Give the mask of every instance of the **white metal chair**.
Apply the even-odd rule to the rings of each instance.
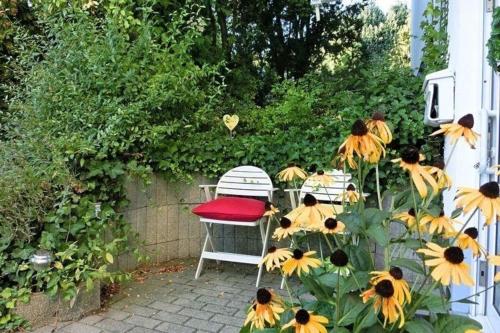
[[[269,217],[265,216],[254,221],[250,222],[219,220],[200,217],[200,221],[204,224],[207,232],[195,276],[195,280],[199,278],[203,267],[203,263],[205,259],[210,259],[220,261],[227,261],[231,262],[252,264],[257,265],[262,260],[266,253],[270,230]],[[207,202],[216,199],[220,195],[225,196],[254,197],[272,201],[274,189],[270,178],[265,171],[254,166],[241,166],[230,170],[221,177],[217,185],[200,185],[200,188],[204,190]],[[233,253],[217,251],[214,245],[213,234],[213,230],[214,224],[255,227],[259,226],[263,249],[260,256],[237,253]],[[256,285],[258,287],[261,278],[263,266],[258,269]],[[215,188],[215,196],[212,198],[211,188]],[[264,227],[264,222],[268,222],[266,227]]]

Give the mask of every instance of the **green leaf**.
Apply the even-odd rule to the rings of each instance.
[[[364,210],[364,215],[367,222],[367,225],[376,224],[380,224],[385,220],[389,218],[390,218],[391,214],[388,212],[375,208],[368,208]]]
[[[434,333],[434,329],[432,325],[427,321],[423,319],[419,318],[413,320],[408,322],[405,324],[405,328],[408,333]]]
[[[383,225],[376,223],[378,224],[374,224],[370,225],[366,232],[368,236],[369,236],[374,239],[377,243],[379,245],[382,247],[386,247],[389,243],[390,239]]]
[[[420,261],[413,259],[403,258],[399,258],[391,261],[391,266],[395,266],[402,267],[406,268],[414,272],[419,274],[423,274],[425,273]]]
[[[422,303],[421,306],[426,308],[430,311],[436,313],[446,313],[450,310],[450,305],[449,301],[441,297],[440,295],[431,294],[427,296],[426,297]]]
[[[438,320],[435,324],[435,331],[433,332],[440,333],[462,333],[469,329],[482,329],[482,325],[478,322],[468,317],[458,315],[450,314],[444,314],[438,316]]]
[[[113,255],[110,253],[106,253],[105,257],[107,262],[111,264],[113,264],[114,260]]]
[[[346,247],[349,258],[350,263],[357,269],[355,270],[364,271],[371,271],[373,268],[371,260],[371,254],[369,253],[363,248],[356,246],[351,245]]]

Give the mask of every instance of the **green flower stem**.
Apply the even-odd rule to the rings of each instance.
[[[439,281],[435,281],[413,304],[410,308],[407,314],[406,319],[407,321],[411,319],[418,309],[418,307],[422,302],[429,294],[430,292],[436,288],[439,283]],[[427,276],[423,283],[423,286],[427,280]],[[404,332],[404,328],[400,331],[400,332]]]
[[[494,283],[494,284],[485,289],[480,291],[476,293],[461,299],[450,302],[451,303],[461,302],[469,299],[469,298],[477,296],[493,288],[498,284],[496,283]]]
[[[333,247],[327,236],[327,235],[322,233],[329,248],[330,252],[333,252]],[[337,240],[335,237],[335,241],[337,242]],[[337,244],[338,246],[338,243]]]
[[[382,200],[381,196],[380,185],[379,173],[378,162],[375,166],[376,178],[376,185],[377,197],[380,211],[381,210],[383,209],[382,204]],[[360,193],[360,196],[362,196],[362,193]]]
[[[419,241],[420,243],[420,247],[423,249],[424,245],[422,237],[420,230],[420,211],[417,206],[415,191],[414,185],[412,180],[410,178],[411,191],[414,205],[415,215],[415,224]],[[425,258],[421,257],[424,274],[427,275],[427,269],[425,263]]]
[[[284,280],[284,284],[286,289],[292,305],[292,307],[294,303],[293,298],[290,289],[288,285],[287,278],[283,270],[280,267],[280,271],[282,276]],[[300,303],[300,298],[299,301]]]
[[[339,326],[338,326],[340,319],[340,268],[337,273],[338,277],[337,282],[336,301],[336,322],[334,328],[334,330],[337,330]]]
[[[461,228],[452,240],[451,239],[450,245],[451,245],[456,241],[459,236],[460,235],[471,220],[474,215],[475,215],[478,210],[478,208],[476,208],[470,215],[466,222],[465,222]]]
[[[354,280],[356,284],[359,289],[359,290],[363,290],[363,289],[360,284],[356,277],[355,276],[354,272],[351,268],[347,268],[349,269],[349,271],[353,277]]]

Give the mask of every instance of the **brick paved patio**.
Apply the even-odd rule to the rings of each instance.
[[[212,332],[225,333],[235,333],[239,331],[245,317],[244,308],[254,296],[256,291],[255,284],[257,271],[253,266],[245,265],[223,264],[216,269],[215,265],[207,266],[199,280],[194,280],[194,262],[190,262],[184,271],[180,272],[151,274],[142,282],[133,281],[123,285],[119,294],[113,297],[107,310],[81,319],[80,321],[60,323],[38,329],[34,333],[102,333],[106,332],[121,333],[158,333],[162,332],[177,333]],[[277,274],[264,273],[261,286],[272,287],[277,289],[281,280]]]

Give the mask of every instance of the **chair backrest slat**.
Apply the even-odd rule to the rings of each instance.
[[[319,201],[324,202],[337,201],[341,201],[342,194],[345,190],[349,184],[353,184],[350,181],[352,177],[350,174],[345,174],[340,170],[331,170],[325,171],[325,174],[333,176],[333,183],[327,186],[320,185],[315,181],[310,178],[306,179],[304,183],[301,188],[300,195],[300,200],[302,200],[307,193],[311,194]]]
[[[240,196],[263,197],[270,199],[272,194],[273,186],[271,179],[264,170],[253,166],[241,166],[230,170],[221,177],[217,185],[216,191],[216,195],[229,195]]]

